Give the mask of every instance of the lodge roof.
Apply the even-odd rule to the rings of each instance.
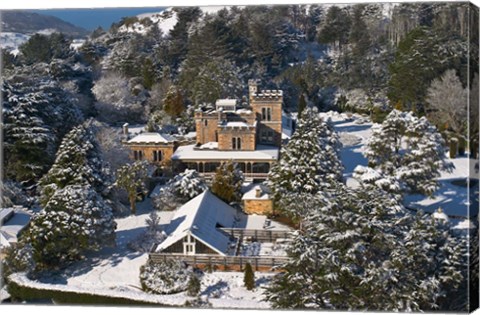
[[[189,234],[209,247],[220,255],[226,255],[230,241],[228,236],[217,229],[217,227],[234,227],[240,219],[237,215],[237,210],[225,203],[208,190],[207,190],[180,207],[176,212],[166,230],[167,237],[156,249],[157,252],[162,251],[181,240]]]
[[[257,145],[255,151],[234,151],[206,150],[200,149],[194,145],[179,146],[172,157],[172,160],[193,161],[205,160],[218,161],[234,160],[235,161],[272,161],[278,159],[279,152],[279,148],[275,146],[263,145]]]
[[[153,144],[164,143],[166,144],[173,143],[174,139],[174,138],[169,135],[155,132],[145,132],[147,133],[142,133],[127,141],[128,144]]]

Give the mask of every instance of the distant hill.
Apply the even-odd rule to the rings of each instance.
[[[73,37],[84,37],[88,35],[89,31],[62,20],[56,17],[35,13],[18,10],[6,10],[1,12],[1,26],[2,32],[7,32],[27,34],[42,32],[54,32],[52,31],[60,32]]]

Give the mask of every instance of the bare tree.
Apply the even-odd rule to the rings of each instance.
[[[427,102],[430,106],[428,116],[435,124],[440,125],[452,130],[458,135],[462,135],[466,133],[467,121],[467,98],[468,94],[466,89],[464,89],[460,80],[453,69],[449,69],[439,78],[433,80],[427,91]]]
[[[128,80],[120,74],[114,73],[108,73],[100,78],[95,84],[92,90],[97,100],[95,107],[99,114],[99,118],[103,121],[109,122],[128,121],[141,121],[143,113],[143,107],[139,98],[132,94]]]

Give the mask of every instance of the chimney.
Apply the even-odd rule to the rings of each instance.
[[[128,140],[129,136],[129,132],[128,128],[129,124],[127,123],[126,122],[123,126],[123,133],[126,139]]]
[[[260,187],[256,187],[255,190],[255,196],[256,198],[260,198],[262,193],[262,191]]]

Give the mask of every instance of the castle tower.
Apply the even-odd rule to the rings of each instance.
[[[249,93],[249,102],[252,103],[253,96],[254,97],[257,93],[258,85],[258,81],[255,79],[251,79],[248,81]]]
[[[253,80],[249,80],[250,106],[255,113],[258,121],[257,140],[258,144],[272,145],[280,147],[282,141],[281,137],[282,133],[282,114],[283,94],[282,90],[263,90],[259,93],[257,89],[257,82]]]

